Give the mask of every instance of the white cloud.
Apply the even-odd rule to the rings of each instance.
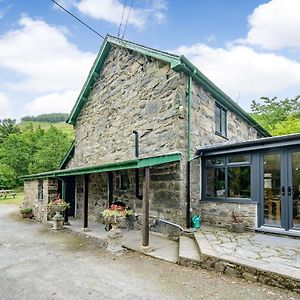
[[[246,38],[238,40],[237,42],[260,46],[266,49],[270,49],[272,50],[284,48],[300,47],[300,36],[299,32],[300,24],[300,0],[273,0],[265,4],[259,5],[248,18],[248,21],[250,29]]]
[[[32,101],[26,103],[24,107],[24,115],[37,115],[45,113],[51,113],[62,112],[69,113],[73,106],[78,95],[78,91],[72,90],[68,90],[61,93],[53,93],[44,95],[36,98]]]
[[[10,103],[8,98],[5,94],[1,93],[0,94],[0,120],[6,118],[11,117],[11,111],[10,113],[11,108]]]
[[[203,44],[197,44],[190,47],[182,46],[174,51],[178,53],[183,54],[189,58],[205,75],[234,99],[241,93],[241,99],[244,103],[238,103],[246,108],[249,108],[249,100],[257,99],[261,96],[269,95],[274,96],[278,93],[284,90],[299,87],[300,85],[300,63],[294,61],[282,56],[271,53],[260,53],[249,47],[243,46],[236,46],[225,48],[213,48]]]
[[[80,2],[75,4],[76,8],[82,13],[90,17],[97,19],[101,19],[112,23],[118,26],[122,17],[124,4],[118,0],[81,0]],[[135,27],[140,28],[144,27],[147,22],[161,22],[165,17],[165,11],[167,7],[165,0],[150,0],[145,3],[149,3],[149,7],[145,8],[132,8],[129,16],[128,24],[134,25]],[[130,8],[128,5],[125,8],[123,23],[127,20],[127,16]]]
[[[15,90],[43,92],[54,92],[63,91],[67,89],[77,89],[82,86],[95,57],[93,53],[80,51],[75,45],[69,42],[66,36],[66,30],[56,26],[51,26],[43,21],[39,20],[34,20],[28,17],[24,16],[19,21],[20,28],[6,33],[0,37],[0,69],[7,69],[21,75],[21,80],[14,82],[7,82],[7,86]]]

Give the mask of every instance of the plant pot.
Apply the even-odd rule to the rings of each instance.
[[[240,233],[246,232],[245,231],[245,224],[243,223],[234,223],[233,222],[232,227],[233,232]]]

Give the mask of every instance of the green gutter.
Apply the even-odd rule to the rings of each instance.
[[[188,79],[188,135],[187,140],[188,138],[187,145],[187,157],[188,161],[190,160],[191,144],[191,111],[192,93],[192,78],[191,75]]]
[[[181,153],[177,152],[173,153],[151,157],[145,158],[112,163],[87,167],[73,168],[68,169],[58,170],[36,174],[29,175],[20,177],[20,179],[25,180],[31,180],[51,177],[52,178],[79,175],[98,173],[106,172],[111,171],[116,171],[130,169],[134,169],[154,166],[166,163],[176,162],[181,160]]]
[[[221,90],[214,84],[201,72],[186,58],[182,55],[180,58],[182,65],[181,70],[189,76],[191,76],[195,81],[201,85],[213,95],[219,103],[235,113],[248,123],[252,124],[253,127],[264,136],[271,136],[271,134],[260,125],[251,117],[229,97]]]

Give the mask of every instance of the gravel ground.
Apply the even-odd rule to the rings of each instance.
[[[42,225],[33,221],[21,219],[17,216],[15,207],[6,205],[0,205],[0,299],[65,299],[189,299],[300,299],[300,296],[289,291],[246,281],[203,270],[184,267],[154,259],[131,252],[126,252],[121,256],[114,256],[104,250],[98,249],[88,238],[76,236],[67,232],[52,232]]]

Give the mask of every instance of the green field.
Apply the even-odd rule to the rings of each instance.
[[[18,125],[21,129],[25,127],[30,124],[32,124],[34,128],[36,128],[41,127],[41,128],[46,130],[51,126],[53,126],[61,130],[73,139],[74,139],[74,131],[73,126],[64,122],[55,123],[45,122],[35,122],[25,121],[27,122],[22,122]]]
[[[14,198],[11,196],[10,196],[7,198],[6,199],[0,198],[0,205],[3,204],[8,204],[21,205],[24,199],[24,192],[22,191],[16,191],[17,193],[16,197]]]

